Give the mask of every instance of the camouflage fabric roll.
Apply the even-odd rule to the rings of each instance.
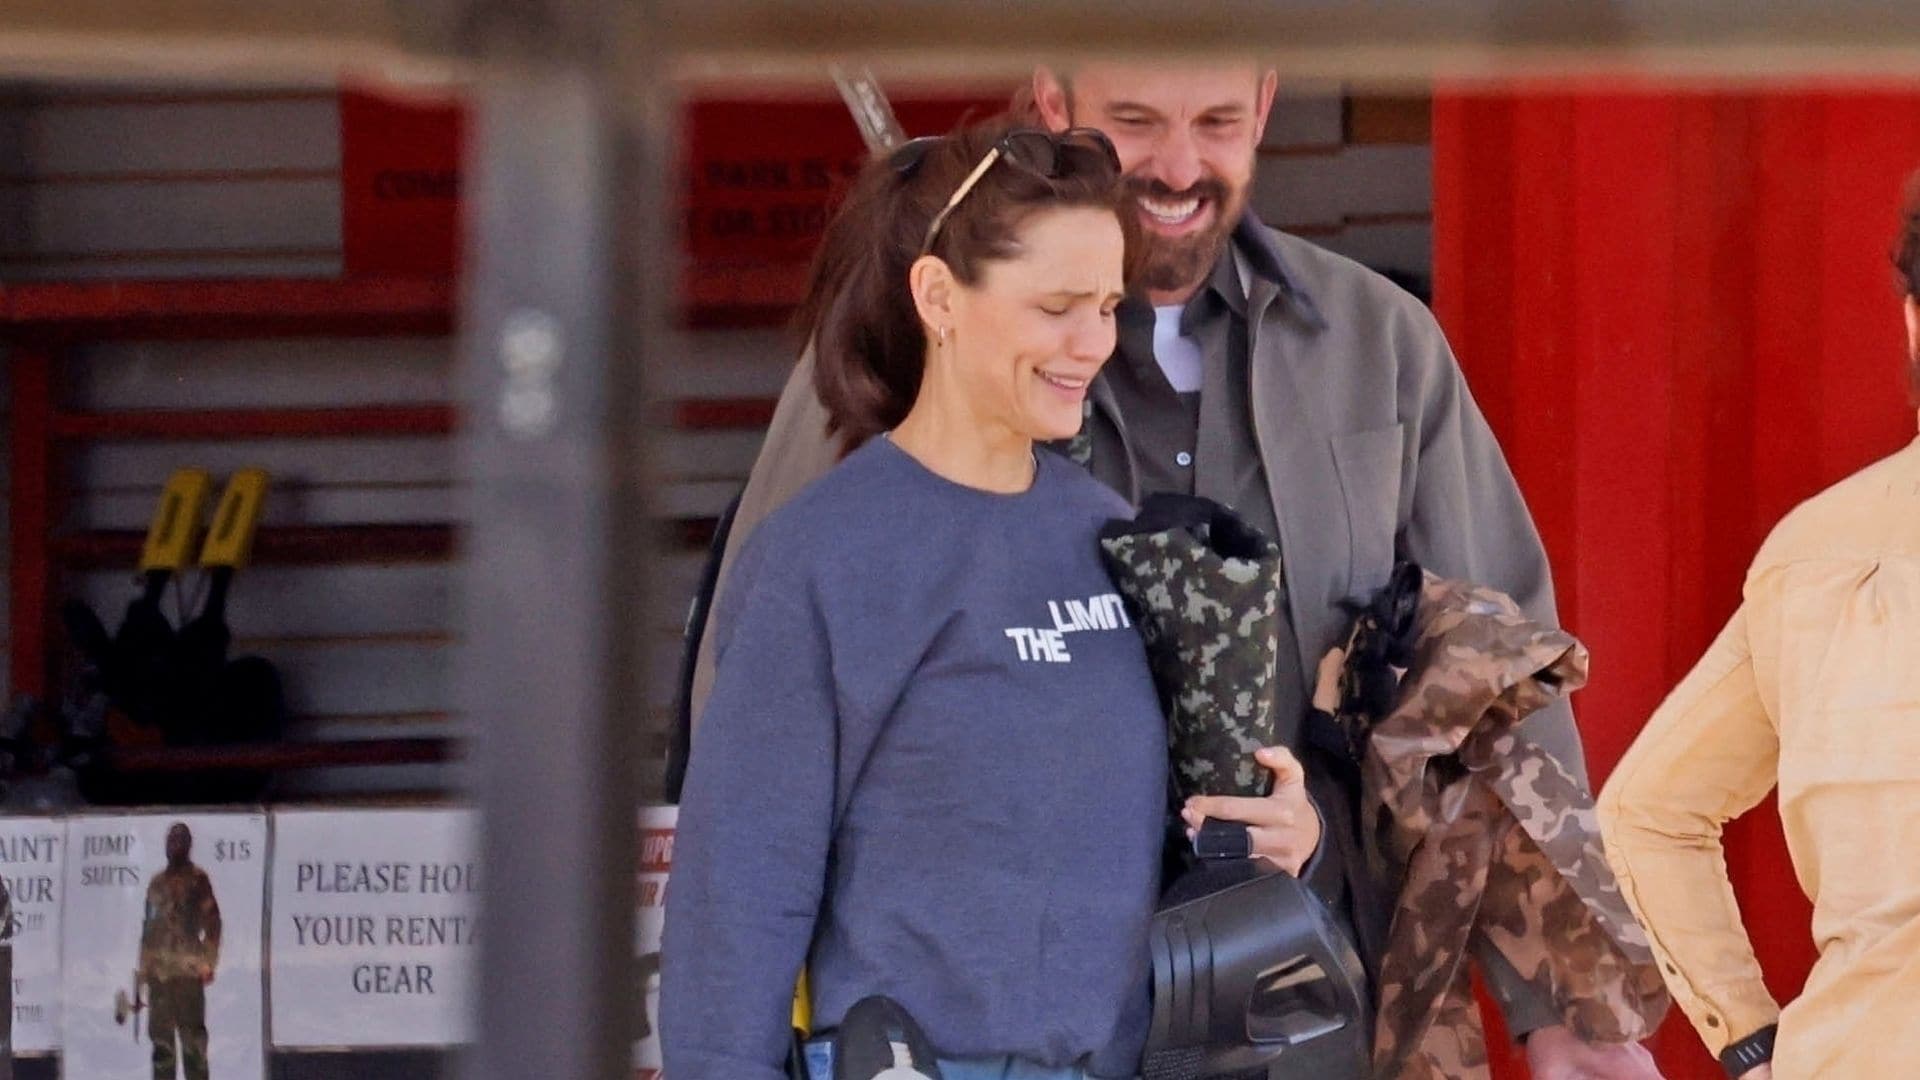
[[[1217,503],[1194,496],[1163,494],[1149,497],[1136,519],[1110,521],[1099,539],[1108,569],[1143,635],[1169,727],[1169,746],[1176,789],[1182,799],[1196,794],[1259,796],[1269,794],[1273,774],[1254,763],[1254,750],[1275,743],[1274,664],[1280,597],[1281,556],[1276,544]]]
[[[1422,574],[1417,608],[1398,647],[1384,651],[1359,639],[1380,629],[1362,619],[1349,645],[1321,666],[1316,702],[1338,701],[1342,728],[1366,731],[1362,809],[1375,879],[1398,884],[1398,895],[1378,982],[1375,1076],[1397,1080],[1487,1077],[1488,1055],[1465,961],[1476,937],[1490,942],[1534,988],[1554,1002],[1562,1021],[1584,1042],[1633,1042],[1653,1034],[1669,1002],[1643,929],[1633,920],[1603,854],[1591,796],[1564,765],[1520,733],[1521,721],[1548,702],[1585,684],[1588,659],[1584,646],[1561,630],[1533,623],[1499,592]],[[1379,693],[1383,651],[1395,655],[1385,675],[1397,685],[1383,704]]]

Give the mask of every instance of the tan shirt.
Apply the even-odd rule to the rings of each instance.
[[[1646,927],[1672,993],[1713,1053],[1779,1019],[1774,1071],[1779,1078],[1920,1076],[1920,444],[1919,440],[1798,507],[1776,528],[1749,570],[1742,606],[1695,668],[1656,712],[1604,789],[1599,806],[1609,857],[1630,903]],[[1730,886],[1721,846],[1722,824],[1756,804],[1776,783],[1789,852],[1798,881],[1814,905],[1812,930],[1821,954],[1800,996],[1782,1011],[1766,990]]]

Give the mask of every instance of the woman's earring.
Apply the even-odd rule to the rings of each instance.
[[[947,343],[949,334],[949,328],[943,325],[939,327],[937,331],[939,342],[943,346]]]

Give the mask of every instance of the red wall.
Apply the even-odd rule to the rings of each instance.
[[[1801,499],[1913,439],[1915,418],[1902,391],[1903,326],[1889,259],[1903,178],[1920,166],[1920,84],[1876,90],[1719,93],[1660,86],[1529,85],[1437,94],[1434,115],[1436,308],[1479,399],[1517,472],[1554,564],[1563,618],[1593,649],[1593,682],[1574,701],[1597,786],[1667,691],[1687,671],[1737,604],[1744,568],[1773,523]],[[1806,904],[1793,878],[1771,801],[1730,830],[1728,864],[1776,996],[1791,997],[1813,959]],[[1720,1077],[1677,1009],[1653,1046],[1668,1077]]]

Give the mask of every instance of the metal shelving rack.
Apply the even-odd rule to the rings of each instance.
[[[62,457],[75,444],[118,439],[184,440],[271,437],[345,438],[384,435],[449,435],[454,412],[449,406],[380,406],[334,409],[230,409],[90,412],[66,410],[57,399],[55,370],[88,343],[125,340],[402,335],[446,336],[451,330],[453,284],[441,279],[367,279],[40,284],[0,287],[0,345],[5,345],[11,397],[10,642],[13,692],[48,700],[56,601],[64,571],[135,563],[142,537],[129,531],[61,532]],[[399,764],[445,760],[453,753],[448,740],[423,738],[243,747],[112,751],[116,768],[153,771],[212,768],[307,768],[374,763]],[[263,529],[255,553],[263,562],[446,561],[453,552],[452,530],[442,524]]]

